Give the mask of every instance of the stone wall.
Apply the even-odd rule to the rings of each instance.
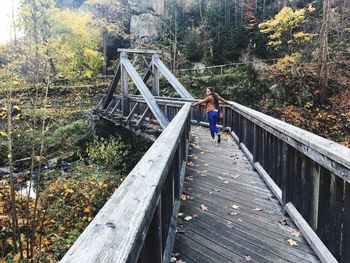
[[[129,5],[131,13],[130,24],[131,46],[134,48],[142,45],[151,43],[156,40],[159,34],[160,19],[164,14],[164,0],[128,0]]]

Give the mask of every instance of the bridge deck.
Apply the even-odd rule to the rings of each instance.
[[[283,216],[281,211],[282,207],[264,182],[253,168],[232,138],[224,133],[222,143],[218,144],[210,141],[209,129],[201,127],[192,127],[191,143],[179,217],[174,252],[178,259],[187,262],[261,262],[319,262],[317,257],[303,237],[297,237],[293,235],[297,229],[289,217]],[[297,242],[297,246],[291,246],[287,240],[292,239]]]

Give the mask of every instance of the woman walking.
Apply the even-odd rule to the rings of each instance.
[[[227,104],[233,104],[233,102],[228,101],[224,99],[220,96],[214,92],[213,87],[208,87],[206,91],[206,93],[207,97],[192,104],[192,106],[196,106],[202,104],[202,103],[206,103],[206,111],[208,115],[208,118],[210,126],[210,130],[213,141],[215,141],[215,133],[217,136],[217,142],[220,143],[221,141],[221,136],[219,132],[219,130],[216,126],[216,124],[219,118],[219,101],[223,102]]]

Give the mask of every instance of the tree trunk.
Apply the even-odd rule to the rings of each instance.
[[[330,5],[330,0],[324,0],[323,5],[323,18],[322,25],[320,33],[320,50],[319,71],[319,77],[321,81],[320,100],[323,101],[326,97],[328,86],[329,69],[328,68],[328,55],[329,57],[328,48],[328,39],[329,27]]]
[[[200,0],[198,0],[199,10],[201,21],[203,23],[202,6],[202,1]]]
[[[13,29],[12,27],[13,33],[15,47],[17,44],[16,29],[15,17],[14,12],[15,14],[14,9],[14,4],[15,4],[13,0],[12,5],[11,20],[12,20],[11,22]]]
[[[17,253],[17,241],[19,245],[19,249],[21,258],[23,258],[23,253],[21,235],[19,229],[17,213],[17,208],[15,192],[15,185],[13,173],[13,152],[12,145],[13,147],[12,140],[12,104],[11,106],[12,100],[12,91],[9,91],[9,93],[7,103],[7,125],[8,125],[7,129],[8,137],[7,135],[8,153],[8,163],[10,172],[9,174],[9,178],[11,193],[11,210],[13,238],[13,242],[16,253]]]
[[[175,8],[174,17],[174,40],[173,57],[173,72],[175,75],[176,68],[176,64],[177,48],[177,11]]]
[[[103,34],[103,58],[104,56],[103,65],[103,75],[107,75],[107,47],[108,35],[107,31],[104,31]]]

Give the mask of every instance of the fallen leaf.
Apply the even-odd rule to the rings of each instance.
[[[182,194],[181,195],[180,199],[184,201],[187,200],[187,196]]]
[[[244,221],[242,219],[238,218],[238,221],[240,222]]]
[[[263,199],[267,200],[271,200],[271,196],[266,196],[262,197]]]
[[[180,217],[184,216],[184,213],[178,213],[179,218]]]
[[[219,176],[218,175],[218,179],[223,180],[223,177]]]
[[[292,245],[292,247],[295,246],[296,246],[297,248],[298,244],[295,240],[291,239],[290,239],[288,240],[287,240],[291,247]]]
[[[299,231],[295,231],[291,234],[296,237],[300,237],[301,236],[301,232]]]
[[[176,257],[172,257],[170,260],[171,263],[175,263],[176,261]]]
[[[230,176],[234,179],[237,179],[241,176],[239,175],[232,175]]]
[[[240,206],[236,205],[232,205],[231,207],[236,210],[239,209]]]
[[[215,192],[220,192],[220,189],[214,189]]]
[[[183,219],[187,221],[188,221],[192,220],[192,216],[187,216]]]
[[[258,207],[253,210],[255,211],[264,211],[264,208],[263,208]]]
[[[245,255],[245,260],[247,261],[251,261],[251,257],[247,255],[246,257]]]
[[[200,206],[202,210],[203,211],[207,211],[208,209],[208,207],[203,204],[200,205],[202,206]]]
[[[253,181],[249,182],[254,185],[255,184],[258,182]]]
[[[208,166],[208,164],[204,164],[204,166]]]
[[[230,182],[228,181],[224,181],[225,184],[228,184]]]
[[[277,221],[284,226],[287,225],[289,225],[287,220],[285,219]]]
[[[93,210],[93,206],[92,205],[88,205],[88,206],[84,208],[84,212],[89,213]]]
[[[238,215],[240,213],[235,212],[231,212],[230,215]]]

